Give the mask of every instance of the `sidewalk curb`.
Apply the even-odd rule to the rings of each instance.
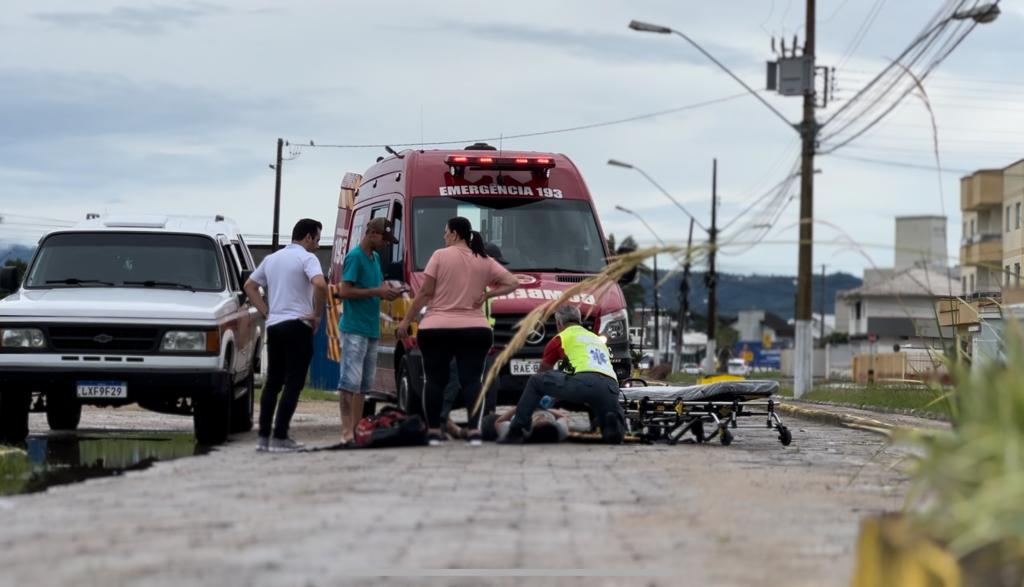
[[[776,406],[776,410],[787,415],[812,420],[817,422],[835,426],[839,426],[871,432],[890,438],[898,427],[875,419],[845,414],[840,414],[826,410],[794,406],[780,401]]]

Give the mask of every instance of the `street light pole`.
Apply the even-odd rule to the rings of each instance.
[[[279,246],[280,197],[282,172],[283,150],[283,144],[284,142],[282,138],[278,138],[277,143],[276,163],[274,167],[275,171],[275,193],[273,223],[272,236],[272,251],[276,251]]]
[[[678,330],[675,339],[675,351],[672,364],[672,370],[676,372],[680,371],[682,367],[682,351],[685,340],[685,332],[687,327],[689,307],[688,300],[689,288],[690,258],[692,243],[694,221],[691,217],[689,228],[686,253],[682,278],[680,284],[680,301],[678,325]]]
[[[611,166],[619,167],[636,171],[642,175],[647,181],[653,185],[667,198],[687,216],[699,226],[703,231],[708,229],[664,188],[642,169],[629,163],[614,159],[608,159],[607,164]]]
[[[715,265],[717,228],[716,222],[717,216],[717,159],[713,159],[712,194],[711,219],[711,227],[709,231],[709,252],[708,271],[705,276],[708,294],[707,313],[707,338],[705,364],[705,373],[712,374],[716,372],[715,365],[717,352],[716,335],[717,310],[716,295],[716,287],[717,277]]]
[[[657,255],[654,255],[653,263],[654,279],[653,277],[654,299],[654,364],[660,359],[660,340],[661,334],[659,328],[659,315],[660,311],[658,285],[658,278]],[[640,221],[662,246],[667,245],[661,238],[641,216],[635,212],[622,206],[616,205],[615,209],[633,216]],[[641,332],[646,331],[646,321],[645,318]]]

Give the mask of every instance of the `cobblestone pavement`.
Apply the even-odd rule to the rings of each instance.
[[[470,447],[454,441],[443,447],[271,454],[254,452],[255,434],[245,434],[209,455],[159,463],[147,470],[0,500],[0,585],[262,585],[419,584],[423,574],[435,585],[587,584],[675,585],[685,576],[687,584],[821,586],[848,584],[860,518],[901,508],[907,481],[894,465],[906,455],[872,433],[790,419],[794,445],[783,448],[766,428],[738,429],[733,445],[627,445],[614,447],[586,444]],[[135,411],[86,409],[82,427],[90,430],[135,427],[189,430],[190,420]],[[302,403],[294,431],[297,438],[315,446],[336,442],[337,411],[333,403]],[[45,421],[33,414],[32,433],[45,434]]]

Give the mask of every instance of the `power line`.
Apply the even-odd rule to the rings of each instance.
[[[16,218],[24,220],[33,220],[46,222],[59,223],[70,225],[75,224],[75,221],[53,218],[32,216],[10,213],[0,212],[0,219],[11,218]]]
[[[288,144],[299,149],[314,148],[367,148],[402,147],[439,146],[450,145],[463,145],[475,142],[480,142],[526,138],[573,132],[633,122],[700,108],[733,100],[748,95],[747,91],[735,94],[678,107],[619,119],[564,128],[518,134],[456,140],[419,142],[367,144],[324,144],[311,141],[309,145],[301,144]]]
[[[933,47],[950,27],[955,12],[931,27],[887,67],[854,98],[825,121],[827,126],[844,112],[865,101],[869,102],[858,113],[851,115],[833,132],[821,137],[821,153],[830,153],[848,144],[870,130],[896,108],[906,96],[916,89],[918,80],[922,80],[958,46],[978,24],[972,20],[962,20],[952,27],[952,33],[938,45],[938,49],[932,53]],[[880,100],[895,94],[899,97],[887,105]],[[911,70],[922,60],[926,62],[915,75]],[[858,128],[852,127],[862,119],[870,119]],[[872,100],[867,97],[872,91],[876,94]],[[923,59],[930,51],[932,56]],[[841,136],[845,131],[849,131],[846,136]],[[883,86],[879,92],[876,86]],[[954,7],[959,8],[963,2]]]
[[[855,34],[850,44],[842,57],[836,67],[838,69],[842,68],[857,49],[866,36],[867,33],[873,24],[885,3],[887,0],[876,0],[865,19]]]
[[[934,173],[938,170],[934,165],[928,165],[871,158],[851,155],[835,154],[828,154],[829,157],[873,164],[927,171]],[[943,173],[963,175],[973,173],[973,171],[944,167],[940,171]]]

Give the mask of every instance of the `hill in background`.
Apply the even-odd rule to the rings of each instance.
[[[718,311],[720,315],[735,316],[739,310],[762,309],[771,312],[787,320],[795,316],[796,276],[748,275],[718,273]],[[834,313],[835,292],[859,287],[862,283],[861,279],[846,273],[839,272],[826,275],[825,314]],[[691,312],[706,314],[707,300],[704,272],[693,272],[690,277],[689,303]],[[677,273],[660,286],[660,307],[677,312],[679,305],[679,285],[683,275]],[[653,306],[653,292],[650,274],[641,274],[639,282],[644,288],[647,307]],[[813,285],[813,312],[818,312],[821,304],[821,274],[815,274]],[[663,279],[667,272],[659,271]]]
[[[31,258],[34,253],[35,247],[31,247],[20,245],[13,245],[0,243],[0,267],[9,259],[18,259],[27,263]]]

